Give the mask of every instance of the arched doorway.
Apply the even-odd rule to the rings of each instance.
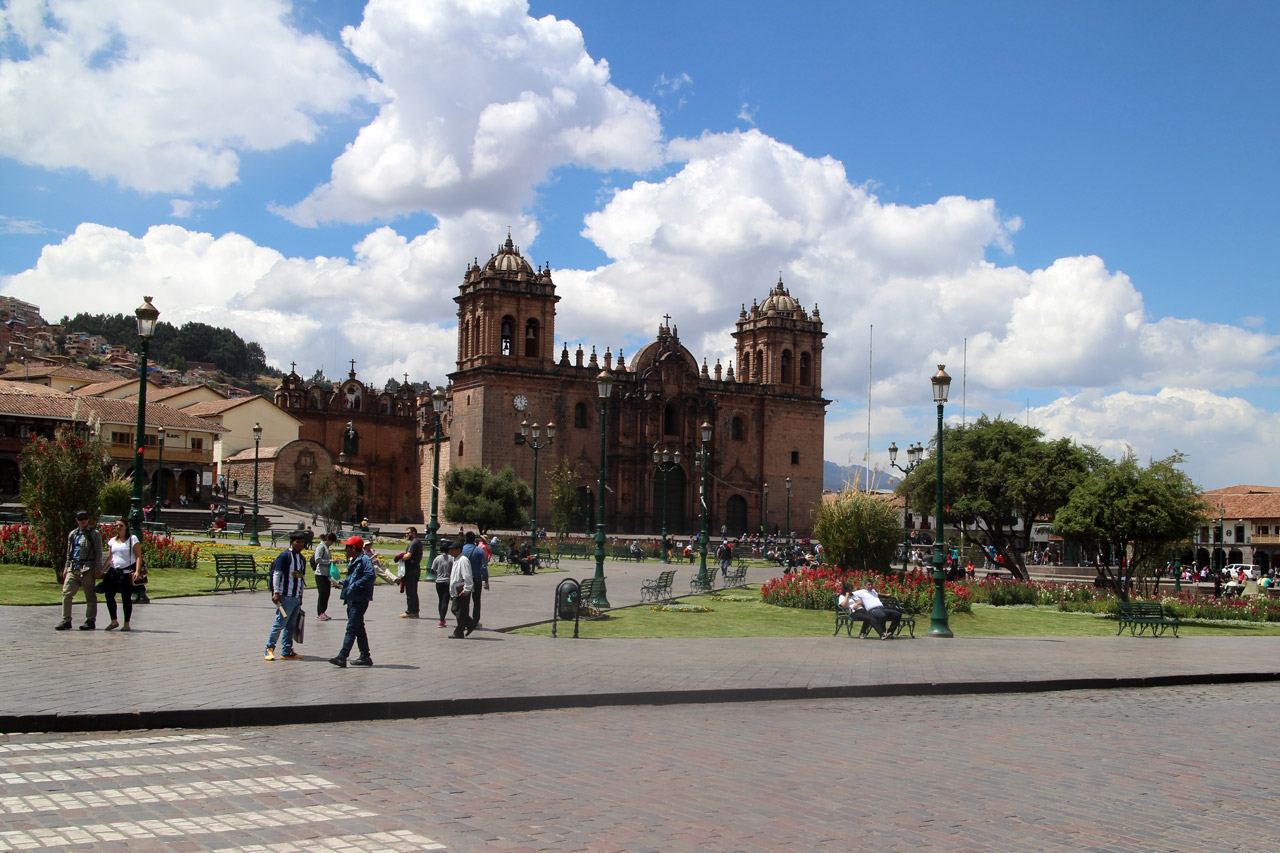
[[[1238,549],[1232,549],[1228,552],[1227,561],[1230,564],[1239,564],[1243,563],[1243,557],[1242,552]]]
[[[663,528],[665,495],[665,506],[666,530],[672,535],[683,533],[685,525],[685,497],[687,481],[683,468],[675,467],[666,474],[664,487],[664,476],[659,472],[655,472],[653,479],[653,494],[650,528],[655,532],[660,532]]]
[[[198,502],[199,496],[199,474],[194,470],[184,470],[179,479],[178,490],[178,494],[184,495],[192,502]]]
[[[1270,571],[1270,554],[1264,551],[1254,551],[1254,558],[1255,564],[1259,567],[1259,571],[1265,574]]]
[[[726,506],[725,525],[730,536],[739,536],[747,530],[747,501],[740,495],[733,495],[728,500]]]
[[[1212,571],[1219,571],[1227,565],[1226,552],[1221,548],[1215,548],[1212,555]]]
[[[1195,564],[1197,568],[1208,567],[1210,564],[1210,555],[1208,550],[1204,548],[1199,548],[1196,552]]]

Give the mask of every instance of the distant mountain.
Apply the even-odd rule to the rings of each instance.
[[[860,465],[843,466],[826,459],[823,470],[823,489],[831,491],[840,491],[848,484],[866,492],[870,481],[872,489],[891,489],[897,484],[898,479],[884,472],[872,472]]]

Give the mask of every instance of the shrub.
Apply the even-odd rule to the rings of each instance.
[[[846,490],[829,502],[822,502],[817,507],[814,524],[814,537],[822,543],[825,560],[853,571],[883,571],[889,568],[897,544],[902,538],[902,528],[897,519],[896,511],[885,501],[857,491]]]
[[[40,564],[61,568],[65,560],[68,533],[75,525],[74,513],[81,508],[96,516],[99,492],[105,477],[103,466],[104,452],[99,442],[72,428],[58,428],[51,439],[38,436],[32,439],[22,452],[20,466],[22,473],[20,495],[36,545],[32,552],[41,556]]]
[[[767,581],[762,588],[761,597],[764,602],[778,606],[815,610],[828,610],[834,608],[842,583],[847,582],[857,588],[870,584],[883,594],[898,598],[908,612],[915,614],[926,613],[931,610],[934,592],[932,576],[928,572],[916,571],[885,576],[870,572],[850,572],[830,565],[798,571]],[[948,612],[972,612],[973,593],[964,585],[948,582],[944,588]]]
[[[128,518],[131,509],[132,493],[132,483],[128,478],[120,477],[114,477],[106,480],[99,493],[99,505],[101,514],[113,515],[123,518]]]

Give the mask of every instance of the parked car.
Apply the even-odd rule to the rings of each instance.
[[[1237,577],[1240,571],[1244,570],[1246,578],[1251,580],[1259,578],[1261,573],[1258,566],[1251,564],[1229,564],[1224,568],[1224,573],[1231,577]]]

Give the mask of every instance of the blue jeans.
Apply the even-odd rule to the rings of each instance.
[[[297,623],[297,618],[301,603],[301,597],[293,596],[281,596],[276,612],[274,623],[269,633],[266,645],[266,649],[274,649],[278,638],[283,630],[282,647],[282,653],[288,655],[293,653],[293,636]],[[280,609],[284,611],[283,616]]]
[[[365,614],[369,606],[370,601],[361,601],[355,602],[347,601],[348,620],[343,645],[338,657],[344,659],[348,658],[354,642],[357,645],[362,658],[368,658],[370,654],[369,644],[364,622]]]

